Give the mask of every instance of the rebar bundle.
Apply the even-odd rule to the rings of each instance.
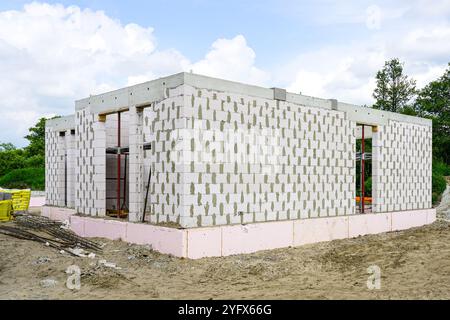
[[[8,226],[0,226],[0,233],[21,239],[34,241],[42,243],[59,250],[64,250],[72,254],[70,249],[79,248],[90,250],[98,252],[102,250],[100,246],[96,243],[87,239],[80,237],[73,232],[64,228],[64,223],[53,221],[45,217],[25,214],[25,215],[16,216],[15,222],[18,227]]]

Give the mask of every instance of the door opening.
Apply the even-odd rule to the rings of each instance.
[[[356,182],[356,212],[362,214],[372,212],[372,134],[374,131],[374,127],[362,124],[357,124],[356,139]]]

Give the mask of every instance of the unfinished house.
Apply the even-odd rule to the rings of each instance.
[[[46,121],[46,204],[42,213],[52,219],[69,220],[73,231],[85,237],[104,237],[152,246],[156,250],[182,257],[195,258],[243,253],[404,229],[434,222],[435,214],[431,201],[431,120],[366,108],[330,99],[317,98],[288,92],[284,89],[260,87],[187,73],[182,73],[75,101],[75,115]]]

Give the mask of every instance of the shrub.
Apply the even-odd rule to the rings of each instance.
[[[450,165],[448,165],[445,163],[441,161],[433,161],[433,171],[435,171],[444,176],[450,176]]]
[[[0,178],[0,186],[6,188],[13,188],[24,189],[29,188],[35,190],[45,190],[45,172],[44,168],[25,168],[23,169],[19,169],[13,170]]]
[[[25,158],[24,151],[20,149],[12,149],[10,150],[0,151],[0,177],[15,169],[19,169],[24,167]]]
[[[45,160],[44,156],[40,155],[35,155],[28,158],[24,161],[24,168],[44,168],[45,166]]]
[[[435,203],[439,200],[441,195],[444,191],[446,188],[447,183],[446,182],[445,176],[450,176],[450,166],[445,164],[445,163],[437,161],[433,161],[432,172],[432,202]]]

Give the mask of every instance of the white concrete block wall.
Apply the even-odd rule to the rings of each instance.
[[[57,182],[56,180],[57,189],[56,187],[57,193],[57,206],[64,207],[66,204],[65,173],[66,163],[65,165],[66,157],[66,136],[60,136],[58,132],[58,134],[56,139],[57,143],[56,169]]]
[[[58,183],[58,133],[51,128],[47,126],[45,130],[45,188],[46,204],[48,205],[57,206],[59,202]]]
[[[146,213],[146,220],[152,223],[180,223],[180,217],[184,208],[182,203],[183,199],[183,177],[184,173],[181,167],[177,166],[173,158],[175,154],[177,141],[172,140],[175,131],[185,128],[185,122],[183,118],[184,98],[183,86],[177,88],[168,90],[167,97],[162,101],[154,104],[150,107],[144,109],[143,114],[143,126],[144,142],[152,142],[152,150],[145,150],[143,156],[143,197],[145,197],[149,171],[151,168],[152,174]],[[139,185],[142,181],[136,180],[137,188],[141,188]],[[139,131],[134,139],[139,139]]]
[[[98,115],[90,113],[90,107],[77,111],[75,119],[76,125],[76,136],[78,153],[76,167],[76,177],[75,208],[77,212],[94,216],[105,216],[106,212],[106,134],[105,122],[99,122]]]
[[[65,207],[65,206],[73,208],[74,206],[74,187],[75,163],[74,159],[76,151],[75,148],[74,137],[71,133],[71,130],[62,130],[50,126],[46,126],[46,143],[45,148],[46,152],[45,163],[46,175],[45,180],[46,204],[56,206]],[[67,184],[66,181],[66,160],[67,162]],[[64,136],[63,136],[59,133],[64,133]]]
[[[144,124],[145,142],[152,141],[152,151],[146,151],[144,177],[146,181],[150,164],[152,169],[152,178],[148,208],[148,218],[152,223],[175,222],[185,227],[216,225],[355,214],[354,164],[355,150],[354,123],[346,119],[344,112],[314,108],[283,102],[197,89],[183,85],[182,96],[169,97],[164,101],[144,110]],[[261,163],[238,159],[226,159],[226,150],[215,150],[216,161],[199,161],[198,157],[212,152],[205,149],[207,144],[212,145],[212,136],[225,136],[228,147],[236,145],[238,152],[251,148],[252,142],[243,137],[251,130],[257,130],[257,134],[265,135],[267,142],[265,146],[269,152]],[[203,135],[202,142],[194,141],[194,151],[191,150],[191,139],[185,139],[186,128],[192,135]],[[182,162],[173,160],[174,152],[180,153],[180,142]]]
[[[388,125],[378,127],[378,131],[373,135],[373,158],[372,162],[373,178],[373,212],[386,212],[417,209],[427,209],[432,207],[431,193],[432,187],[431,183],[432,139],[432,127],[409,123],[389,120]]]
[[[75,208],[75,171],[77,151],[76,148],[75,134],[72,134],[72,130],[67,130],[65,135],[66,141],[67,166],[67,207],[71,208]]]
[[[129,166],[129,221],[142,221],[142,217],[145,198],[144,181],[144,152],[143,145],[144,141],[143,128],[143,118],[144,118],[142,110],[138,110],[135,106],[131,106],[129,114],[129,151],[130,149]]]
[[[329,106],[313,107],[296,103],[263,98],[221,90],[203,89],[184,84],[172,88],[164,87],[158,101],[140,111],[134,100],[152,94],[150,87],[136,95],[126,91],[130,112],[122,114],[122,146],[130,147],[128,195],[131,221],[140,221],[143,208],[147,181],[150,168],[152,173],[146,217],[151,223],[174,223],[187,228],[193,227],[340,216],[355,214],[355,119],[344,111],[332,110]],[[379,131],[374,137],[374,187],[378,192],[374,198],[374,212],[429,208],[431,204],[431,127],[390,120],[387,125],[378,127]],[[108,116],[106,122],[99,122],[98,115],[91,112],[87,101],[86,108],[77,110],[76,119],[75,207],[77,212],[90,215],[103,216],[110,205],[105,198],[116,190],[105,179],[117,171],[113,164],[107,165],[106,146],[117,146],[117,115]],[[49,143],[46,147],[48,202],[58,205],[59,144],[57,135],[47,132]],[[144,142],[151,142],[153,149],[145,151],[141,147]]]
[[[194,134],[190,141],[184,140],[183,187],[179,189],[183,194],[180,224],[185,227],[191,227],[332,216],[355,214],[355,185],[354,181],[355,163],[355,150],[354,123],[346,119],[345,113],[332,110],[313,108],[280,101],[257,98],[229,93],[197,89],[186,85],[183,112],[187,127]],[[261,156],[260,150],[251,150],[255,143],[265,149],[264,157],[255,160],[252,155]],[[211,156],[217,160],[200,161],[206,155]],[[243,157],[230,159],[233,153]],[[253,138],[260,138],[256,143]],[[215,139],[222,139],[219,144]]]

